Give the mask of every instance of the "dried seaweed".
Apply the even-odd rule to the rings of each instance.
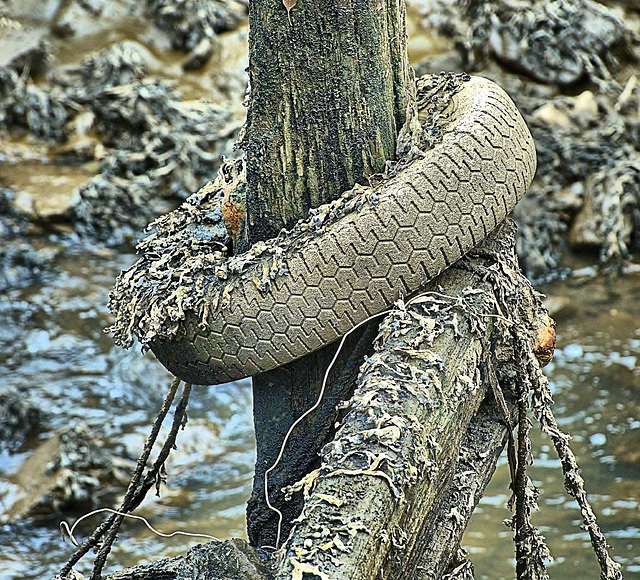
[[[129,242],[137,237],[149,220],[161,213],[161,199],[169,197],[184,198],[214,171],[224,150],[224,144],[229,143],[239,126],[231,121],[229,113],[212,104],[197,102],[182,102],[180,96],[172,90],[168,83],[154,80],[145,80],[105,89],[88,101],[95,116],[94,126],[104,142],[115,149],[106,155],[101,164],[101,173],[79,189],[80,201],[71,213],[79,234],[113,245]]]
[[[522,97],[520,103],[535,141],[538,155],[538,172],[527,196],[513,213],[520,225],[519,251],[525,270],[534,279],[547,279],[562,273],[560,253],[568,245],[577,248],[600,248],[600,265],[622,269],[632,250],[637,250],[640,237],[640,123],[637,112],[640,101],[640,86],[635,77],[631,77],[624,89],[605,93],[584,92],[574,97],[562,96],[554,98]]]
[[[182,50],[193,50],[202,39],[212,39],[217,33],[236,28],[246,15],[246,2],[239,0],[209,0],[205,2],[198,0],[147,0],[148,5],[159,28],[169,32],[172,39],[173,47]]]
[[[460,46],[464,50],[467,61],[477,66],[489,55],[517,71],[522,71],[538,81],[559,85],[568,85],[587,77],[596,81],[609,80],[618,65],[613,47],[626,41],[624,24],[610,9],[590,0],[554,0],[541,5],[533,0],[518,1],[510,0],[460,0],[464,21]]]
[[[0,131],[6,131],[12,136],[24,134],[30,134],[40,139],[57,142],[63,142],[66,138],[65,125],[70,118],[70,102],[60,91],[55,89],[47,90],[33,85],[27,78],[20,76],[14,71],[0,66]]]
[[[283,230],[276,238],[256,244],[245,253],[230,256],[228,252],[229,236],[223,220],[223,199],[231,193],[242,200],[246,186],[243,162],[225,162],[214,182],[206,185],[178,208],[150,225],[147,231],[153,233],[139,244],[137,250],[142,256],[138,262],[120,275],[111,294],[109,307],[115,316],[115,323],[106,330],[113,333],[116,343],[126,347],[132,346],[135,336],[144,346],[158,338],[169,338],[175,335],[190,311],[204,325],[210,310],[225,304],[234,287],[235,277],[251,268],[255,269],[254,282],[261,291],[268,291],[274,277],[288,274],[286,256],[292,249],[304,246],[307,241],[323,233],[327,225],[354,211],[359,211],[364,205],[377,203],[375,185],[392,176],[413,160],[424,155],[424,151],[438,141],[450,100],[469,76],[445,73],[418,80],[418,103],[421,112],[414,111],[398,139],[398,160],[388,163],[386,173],[372,176],[372,187],[356,185],[332,202],[310,210],[307,218],[296,223],[290,231]],[[130,122],[135,122],[141,115],[133,111]]]

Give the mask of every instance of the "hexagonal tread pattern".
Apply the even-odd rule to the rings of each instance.
[[[253,268],[241,275],[228,307],[220,308],[209,316],[207,330],[201,330],[194,319],[187,319],[182,336],[152,346],[153,352],[168,369],[182,379],[195,384],[216,384],[265,371],[290,362],[339,338],[360,321],[387,308],[401,294],[412,294],[480,242],[510,213],[533,179],[536,163],[534,142],[524,121],[506,93],[491,81],[473,76],[454,97],[453,110],[441,143],[377,189],[378,203],[343,217],[303,248],[286,256],[290,274],[276,277],[269,292],[263,293],[255,287]]]

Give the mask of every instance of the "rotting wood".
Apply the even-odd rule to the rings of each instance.
[[[378,349],[362,369],[354,397],[333,442],[324,449],[321,466],[299,485],[308,489],[303,514],[277,558],[274,570],[263,569],[256,578],[301,578],[305,570],[320,578],[343,579],[407,578],[414,579],[441,578],[458,551],[459,541],[473,510],[493,472],[508,432],[489,385],[498,378],[508,400],[512,401],[516,350],[511,341],[514,324],[523,346],[531,350],[548,321],[541,299],[518,269],[513,249],[513,223],[507,221],[481,248],[433,281],[421,303],[397,308],[383,321]],[[216,541],[199,548],[200,556],[210,563],[228,548]],[[221,570],[206,565],[194,579],[213,580]],[[184,578],[185,568],[170,561],[175,574],[166,578]],[[252,548],[243,544],[241,548],[251,560]],[[131,573],[113,579],[142,578]],[[194,554],[186,556],[192,571]],[[228,572],[228,578],[247,578]]]
[[[405,121],[408,104],[415,101],[415,86],[407,55],[404,1],[343,3],[330,0],[283,5],[280,0],[249,3],[250,91],[247,120],[242,146],[245,151],[247,183],[245,236],[233,245],[240,252],[256,241],[267,239],[306,216],[309,209],[334,200],[356,183],[368,183],[367,177],[384,170],[386,162],[394,158],[397,134]],[[265,546],[276,544],[278,519],[266,504],[263,477],[278,455],[282,441],[293,421],[312,405],[320,389],[324,370],[335,353],[335,345],[330,345],[295,362],[254,377],[253,386],[257,455],[252,496],[247,507],[248,534],[252,545]],[[334,426],[336,403],[350,396],[359,361],[370,352],[375,324],[350,339],[351,357],[341,357],[328,383],[327,393],[319,409],[294,435],[280,466],[271,476],[270,501],[284,513],[284,535],[302,508],[300,493],[290,501],[283,501],[281,488],[292,484],[314,468],[321,448]]]
[[[519,272],[513,249],[513,225],[508,222],[484,245],[482,254],[467,258],[434,281],[417,304],[397,307],[381,325],[381,341],[375,354],[364,365],[348,411],[333,441],[324,448],[321,467],[300,483],[307,495],[303,512],[279,556],[278,579],[295,577],[296,571],[305,570],[330,579],[418,578],[417,565],[422,552],[420,539],[431,535],[429,525],[444,489],[453,476],[461,440],[487,392],[498,358],[514,351],[509,344],[515,324],[519,341],[526,341],[530,350],[546,319],[537,314],[544,312],[538,295]],[[443,563],[451,559],[452,552],[442,554]]]

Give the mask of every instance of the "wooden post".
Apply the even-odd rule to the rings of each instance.
[[[243,148],[246,154],[247,180],[247,237],[237,245],[238,251],[259,240],[267,239],[307,215],[308,209],[333,200],[357,183],[367,183],[367,177],[384,170],[386,161],[394,158],[397,134],[404,122],[408,104],[415,100],[415,88],[406,50],[405,1],[339,0],[300,1],[288,12],[280,0],[266,0],[249,4],[250,96]],[[300,360],[253,378],[253,385],[257,456],[253,493],[246,512],[250,542],[257,546],[275,545],[277,520],[276,513],[267,508],[264,495],[264,473],[276,460],[284,437],[293,421],[312,405],[318,393],[324,373],[336,350],[332,344]],[[302,508],[300,495],[285,503],[281,487],[293,484],[312,469],[336,419],[336,403],[350,396],[352,383],[360,363],[371,347],[375,329],[369,328],[352,337],[329,381],[326,395],[319,410],[295,433],[278,469],[270,475],[270,499],[284,514],[284,536]]]

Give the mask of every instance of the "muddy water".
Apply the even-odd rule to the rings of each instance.
[[[41,234],[33,244],[55,257],[40,282],[0,294],[0,376],[3,386],[16,388],[43,412],[41,431],[13,454],[0,452],[0,579],[50,579],[74,548],[60,539],[59,519],[72,521],[84,512],[58,514],[47,518],[12,519],[11,511],[20,490],[23,464],[55,431],[84,421],[112,455],[135,461],[169,383],[169,376],[150,354],[118,349],[101,330],[111,322],[106,307],[108,293],[118,272],[132,263],[135,256],[72,244],[68,239]],[[594,505],[617,560],[625,566],[625,578],[640,578],[640,276],[637,272],[615,280],[587,276],[544,287],[557,311],[559,346],[554,362],[548,367],[560,425],[573,435],[573,444]],[[244,508],[250,489],[254,457],[250,385],[243,382],[211,388],[197,388],[191,397],[189,421],[168,464],[168,479],[159,498],[151,496],[138,511],[165,533],[179,529],[221,537],[244,536]],[[555,560],[550,569],[552,578],[598,578],[598,571],[574,503],[563,492],[559,465],[547,439],[535,436],[532,477],[541,490],[540,509],[533,519],[547,538]],[[240,99],[228,99],[237,89],[236,72],[245,66],[246,28],[218,38],[215,55],[203,71],[185,74],[180,66],[185,57],[154,41],[144,42],[150,53],[146,63],[152,73],[177,81],[186,100],[204,94],[218,102],[231,102],[241,110]],[[58,209],[70,202],[76,187],[97,169],[90,164],[64,169],[39,160],[50,152],[37,150],[36,144],[12,143],[22,161],[0,168],[0,178],[21,190],[24,210],[55,222]],[[463,540],[476,566],[477,578],[513,578],[511,533],[501,522],[508,517],[508,473],[503,461]],[[112,569],[180,554],[199,540],[180,537],[165,539],[154,535],[138,522],[126,521],[110,558]],[[117,14],[118,1],[113,3],[115,12],[92,28],[79,29],[74,41],[54,46],[58,65],[71,64],[87,54],[117,41],[139,37],[139,16]],[[413,21],[410,50],[413,62],[442,51],[441,39],[429,37]],[[76,536],[81,541],[101,519],[99,515],[79,526]],[[44,20],[59,2],[51,0],[40,11]],[[27,15],[34,13],[31,0],[23,3]],[[77,570],[88,572],[87,563],[79,563]]]
[[[133,261],[133,256],[102,251],[82,252],[67,250],[56,261],[54,271],[44,283],[11,292],[0,303],[0,366],[4,384],[21,389],[46,412],[47,424],[39,439],[46,439],[53,430],[84,420],[114,453],[134,459],[165,392],[169,377],[151,355],[117,349],[101,329],[110,321],[104,303],[116,271]],[[552,382],[560,426],[573,435],[573,445],[584,474],[590,495],[617,560],[625,565],[627,579],[640,576],[640,273],[635,273],[613,280],[595,277],[574,279],[543,288],[557,310],[559,346],[554,362],[546,369]],[[168,465],[168,481],[159,498],[151,498],[139,512],[165,533],[180,529],[222,537],[244,536],[244,506],[249,493],[254,456],[250,388],[246,381],[213,388],[199,388],[193,393],[189,422]],[[540,511],[533,518],[545,535],[556,559],[551,568],[552,578],[597,578],[586,534],[580,529],[577,507],[563,492],[558,462],[547,439],[535,436],[533,479],[541,490]],[[60,514],[52,518],[0,524],[0,578],[46,578],[52,575],[71,552],[71,544],[61,542],[58,526],[61,517],[71,520],[80,514]],[[507,517],[508,477],[506,465],[501,465],[467,532],[464,543],[476,566],[478,578],[511,578],[513,550],[509,531],[501,522]],[[112,567],[131,565],[181,553],[199,540],[180,537],[165,540],[152,534],[138,522],[126,522],[112,556]],[[0,456],[0,505],[10,503],[21,464],[40,441],[28,441],[19,454]],[[96,523],[96,519],[80,526],[77,535],[81,540]]]
[[[135,258],[129,255],[120,256],[102,251],[89,253],[70,251],[58,258],[46,283],[11,291],[0,302],[0,372],[4,385],[18,388],[44,412],[46,426],[37,440],[28,441],[17,455],[0,454],[0,513],[13,502],[22,461],[53,431],[82,420],[100,437],[105,447],[121,457],[136,458],[169,384],[169,376],[151,355],[117,349],[101,330],[109,321],[105,300],[116,273]],[[225,537],[244,535],[244,506],[249,490],[254,458],[250,388],[246,382],[210,389],[196,389],[190,405],[189,426],[180,436],[179,447],[168,466],[169,480],[160,497],[151,499],[139,513],[148,516],[159,529],[170,531],[179,527]],[[52,576],[70,553],[71,545],[61,541],[58,527],[60,518],[72,519],[80,514],[60,514],[48,519],[7,522],[12,516],[5,511],[0,522],[0,578],[46,578]],[[143,531],[136,523],[126,525],[114,553],[113,566],[124,565],[183,551],[188,543],[183,539],[164,541]],[[79,540],[99,521],[94,519],[78,529]]]

